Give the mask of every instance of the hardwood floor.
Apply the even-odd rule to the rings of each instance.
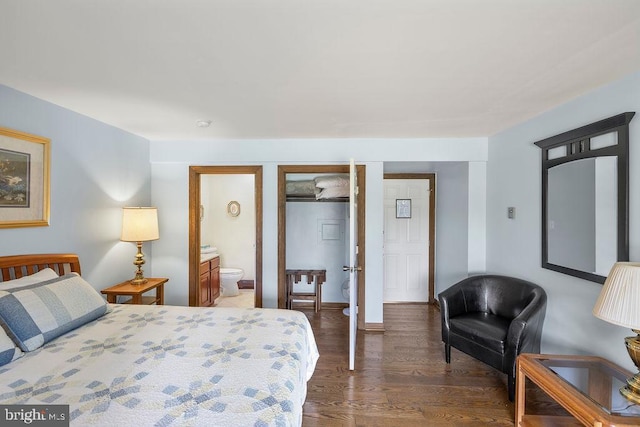
[[[314,374],[308,385],[307,399],[304,407],[303,426],[477,426],[491,425],[514,426],[514,405],[507,400],[506,375],[452,348],[451,365],[447,367],[441,340],[440,315],[438,309],[430,305],[386,304],[384,308],[385,332],[359,332],[355,372],[348,371],[348,329],[347,318],[340,310],[304,311],[311,322],[320,353],[320,357]],[[559,410],[546,398],[527,390],[527,411],[532,407],[555,415]],[[531,403],[529,396],[535,396]]]

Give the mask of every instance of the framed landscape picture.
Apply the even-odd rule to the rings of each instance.
[[[50,204],[50,183],[49,179],[50,139],[0,127],[0,228],[49,226]]]

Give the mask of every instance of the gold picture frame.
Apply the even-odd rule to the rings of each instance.
[[[0,228],[49,226],[50,210],[50,139],[6,128],[0,127]]]

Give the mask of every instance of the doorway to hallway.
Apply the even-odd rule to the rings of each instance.
[[[435,302],[434,288],[435,232],[435,174],[384,174],[384,275],[383,290],[384,302],[416,302],[431,303]]]

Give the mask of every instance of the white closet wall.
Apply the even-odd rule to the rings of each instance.
[[[342,271],[343,266],[348,264],[348,203],[342,202],[286,202],[286,269],[324,269],[327,273],[326,281],[322,286],[322,302],[348,302],[343,296],[341,288],[344,280],[349,278],[347,272]],[[295,291],[303,291],[307,285],[304,283],[295,285]]]

